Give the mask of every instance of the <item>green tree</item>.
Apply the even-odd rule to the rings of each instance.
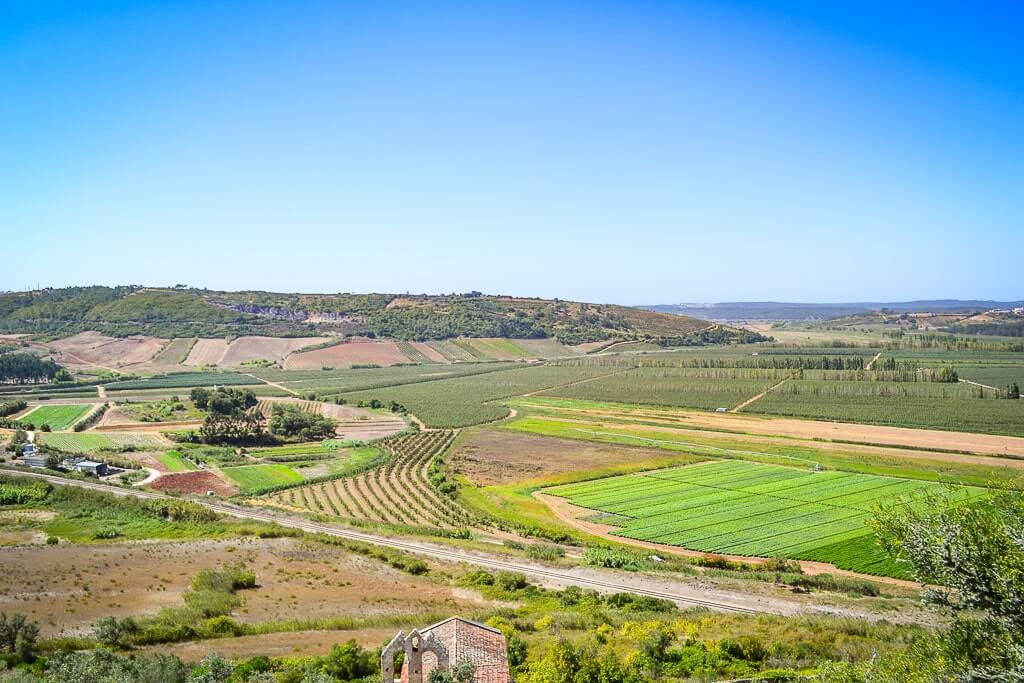
[[[16,661],[23,662],[31,662],[35,657],[35,652],[39,629],[38,622],[29,622],[24,614],[14,614],[9,617],[4,613],[0,611],[0,652],[12,653]]]
[[[131,636],[139,631],[139,627],[136,621],[130,617],[119,619],[113,616],[109,616],[102,619],[95,624],[94,633],[97,640],[106,645],[113,647],[127,647]]]
[[[916,581],[926,585],[925,601],[950,613],[950,625],[906,654],[900,662],[904,669],[931,672],[940,669],[934,680],[981,681],[1024,681],[1024,493],[1018,490],[993,491],[980,500],[966,500],[951,493],[927,496],[917,505],[894,505],[882,507],[872,522],[887,549],[908,568]]]

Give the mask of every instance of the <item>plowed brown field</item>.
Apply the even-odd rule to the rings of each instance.
[[[291,338],[282,338],[251,336],[245,336],[237,338],[229,347],[218,364],[225,366],[235,366],[251,360],[266,360],[281,362],[290,354],[304,347],[330,341],[325,337]]]
[[[287,360],[285,367],[290,370],[307,369],[318,369],[322,367],[347,367],[358,364],[374,364],[382,366],[388,366],[400,363],[408,363],[409,359],[400,351],[396,343],[391,341],[359,341],[343,343],[326,348],[292,355]]]
[[[195,344],[183,364],[188,366],[211,365],[218,365],[227,350],[228,346],[227,342],[223,339],[204,339],[200,338]]]

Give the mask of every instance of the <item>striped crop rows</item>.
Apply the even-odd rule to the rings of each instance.
[[[614,533],[628,538],[684,547],[700,551],[764,557],[786,557],[829,562],[854,571],[889,573],[893,569],[873,540],[867,523],[877,503],[909,499],[912,495],[941,485],[922,481],[831,471],[817,471],[739,461],[715,461],[707,463],[556,487],[548,492],[571,500],[574,504],[614,516],[621,528]]]
[[[385,463],[359,475],[286,490],[267,497],[273,504],[315,513],[366,521],[419,527],[460,528],[474,525],[474,517],[451,499],[438,492],[429,479],[429,468],[432,460],[450,445],[456,434],[451,429],[415,433],[384,440],[376,444],[391,454]]]

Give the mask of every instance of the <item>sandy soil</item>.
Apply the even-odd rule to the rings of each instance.
[[[217,495],[228,496],[238,492],[236,487],[210,470],[201,470],[188,472],[170,474],[163,476],[152,484],[151,488],[164,492],[171,492],[203,494],[209,491],[214,491]]]
[[[322,367],[347,367],[357,364],[373,364],[384,366],[411,362],[399,349],[397,343],[390,341],[349,341],[331,347],[293,355],[288,358],[285,367],[290,370],[309,369],[318,369]]]
[[[504,484],[556,474],[640,461],[665,460],[673,455],[664,450],[569,440],[504,431],[488,430],[476,432],[460,444],[450,458],[453,467],[478,485]]]
[[[228,348],[227,342],[221,338],[208,339],[200,338],[195,344],[189,354],[183,362],[184,365],[192,366],[207,365],[214,365],[219,364],[221,359],[224,355]]]
[[[198,572],[242,560],[257,573],[258,588],[238,593],[245,603],[232,615],[236,620],[250,623],[301,618],[354,617],[455,611],[488,605],[479,595],[466,594],[423,577],[415,577],[335,547],[291,539],[241,539],[176,543],[137,543],[11,547],[0,549],[6,579],[0,587],[0,611],[25,613],[39,621],[44,636],[87,633],[98,618],[105,616],[152,615],[162,607],[182,605],[182,595]]]
[[[575,505],[564,499],[537,491],[532,495],[547,505],[559,519],[588,533],[611,540],[664,553],[690,557],[704,557],[710,553],[689,550],[679,547],[637,540],[613,535],[617,527],[589,521],[581,518],[593,515],[598,511]],[[825,573],[867,579],[881,583],[911,588],[919,587],[917,583],[893,578],[864,575],[840,569],[829,563],[802,561],[797,561],[805,574],[813,575]],[[724,557],[729,560],[756,564],[764,562],[769,558],[728,555],[713,553],[718,557]]]
[[[168,340],[140,335],[135,335],[121,339],[106,336],[96,332],[88,331],[51,343],[47,345],[57,353],[59,362],[64,362],[70,365],[94,365],[98,367],[111,367],[116,368],[147,363],[162,350]]]
[[[411,342],[411,345],[431,360],[440,363],[445,363],[449,362],[446,358],[435,349],[424,342]]]
[[[224,366],[236,366],[251,360],[269,360],[281,363],[290,354],[297,350],[306,346],[322,343],[330,339],[325,337],[293,338],[282,338],[251,336],[244,336],[237,339],[230,345],[218,364]]]
[[[604,415],[611,417],[646,416],[673,421],[691,426],[724,429],[758,435],[778,435],[803,439],[826,439],[922,448],[954,450],[990,455],[1024,457],[1024,438],[1018,437],[880,426],[749,415],[741,413],[716,413],[681,410],[652,408],[619,412],[606,410],[559,408],[562,412]],[[973,457],[965,462],[977,462]]]

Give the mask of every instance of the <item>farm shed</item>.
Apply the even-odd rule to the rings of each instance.
[[[106,463],[99,462],[88,460],[82,460],[74,464],[74,469],[85,474],[87,474],[99,477],[104,476],[108,473],[108,467]]]

